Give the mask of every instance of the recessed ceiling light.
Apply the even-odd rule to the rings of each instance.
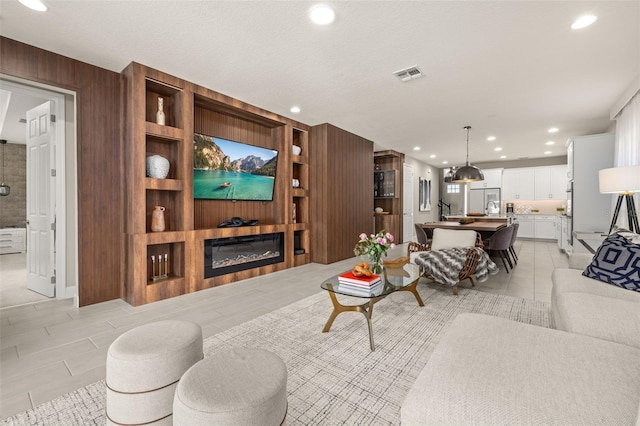
[[[496,140],[496,137],[494,136],[489,136],[488,138],[487,136],[487,141],[492,141]]]
[[[547,155],[552,153],[552,151],[545,151],[544,154]]]
[[[558,132],[559,129],[556,127],[552,127],[548,129],[549,134],[550,133],[553,133]]]
[[[580,29],[588,26],[594,23],[597,19],[597,17],[593,15],[584,15],[572,23],[571,28],[572,29]]]
[[[553,141],[548,141],[544,144],[548,146],[554,145],[555,142]]]
[[[310,11],[310,19],[318,25],[327,25],[332,23],[335,19],[335,12],[330,6],[326,5],[317,5],[312,7]]]
[[[500,155],[500,159],[504,159],[508,157],[506,155],[502,155],[501,157]]]
[[[412,149],[415,151],[419,151],[421,148],[418,146],[417,146]]]
[[[33,10],[42,12],[47,11],[47,8],[42,1],[38,0],[19,0],[20,3],[29,8]]]
[[[442,161],[442,164],[447,164],[450,162],[446,161]]]
[[[435,154],[431,154],[430,157],[431,158],[436,158],[436,155]]]
[[[300,113],[301,111],[300,107],[296,106],[292,106],[290,109],[291,112],[294,113]]]
[[[494,151],[500,151],[503,149],[501,147],[498,147],[494,148]]]

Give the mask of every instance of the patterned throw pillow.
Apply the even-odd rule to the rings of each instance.
[[[582,275],[627,289],[640,292],[640,244],[634,244],[630,240],[619,234],[612,234],[606,238],[602,244],[598,249],[591,264],[586,268]]]

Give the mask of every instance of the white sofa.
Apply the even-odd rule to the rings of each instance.
[[[410,390],[401,408],[402,425],[449,424],[574,424],[640,425],[640,293],[626,290],[582,276],[582,271],[590,261],[591,256],[570,258],[570,267],[553,271],[552,311],[558,331],[484,315],[460,314],[438,344],[429,361]]]
[[[552,276],[553,285],[551,303],[556,329],[591,336],[640,348],[640,293],[624,289],[583,276],[582,272],[591,261],[593,256],[587,254],[575,254],[570,257],[569,269],[554,269]]]

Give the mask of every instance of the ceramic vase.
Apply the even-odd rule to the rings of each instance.
[[[147,157],[146,158],[146,176],[149,177],[159,179],[165,179],[168,175],[170,169],[170,165],[169,160],[159,155],[152,155]]]
[[[153,212],[152,211],[151,231],[156,232],[163,232],[165,229],[165,218],[164,213],[166,209],[162,206],[155,206]]]
[[[163,110],[164,102],[163,98],[159,96],[158,101],[158,110],[156,114],[156,123],[160,125],[165,125],[165,115]]]

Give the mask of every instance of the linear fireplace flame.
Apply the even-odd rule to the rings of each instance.
[[[284,233],[271,233],[246,236],[205,240],[205,248],[204,252],[205,260],[204,271],[205,279],[226,274],[277,263],[284,261]]]
[[[232,258],[227,258],[220,260],[212,260],[212,267],[213,269],[224,267],[237,265],[249,262],[253,262],[272,258],[276,258],[280,256],[280,251],[273,252],[268,249],[265,253],[259,254],[254,253],[246,255],[242,254]]]

